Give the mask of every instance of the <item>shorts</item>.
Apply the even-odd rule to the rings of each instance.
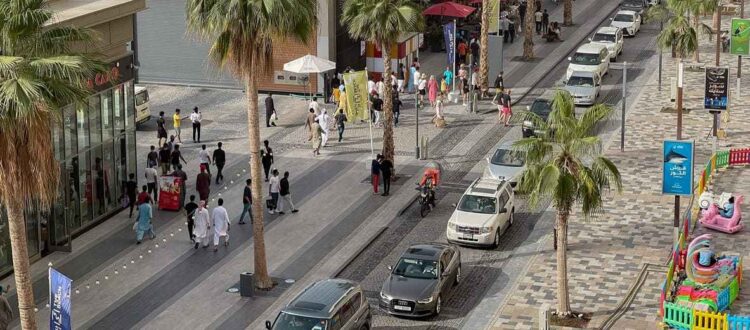
[[[501,111],[502,113],[503,114],[508,115],[512,115],[512,112],[510,107],[504,106],[503,106]]]
[[[157,131],[157,138],[167,138],[167,133],[166,129],[160,128]]]
[[[419,92],[419,94],[423,96],[426,95],[426,89],[420,89]]]

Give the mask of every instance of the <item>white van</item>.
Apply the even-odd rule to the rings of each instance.
[[[149,96],[148,89],[145,87],[135,86],[135,101],[136,123],[137,126],[150,120],[151,114],[149,103]]]

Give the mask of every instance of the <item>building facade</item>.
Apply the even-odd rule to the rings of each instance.
[[[42,209],[30,204],[26,212],[28,246],[30,258],[34,260],[49,252],[61,250],[70,251],[73,237],[101,222],[122,209],[120,199],[128,173],[136,173],[136,160],[134,86],[133,82],[136,70],[132,44],[134,33],[135,14],[145,8],[145,0],[96,0],[84,2],[75,0],[55,0],[47,2],[49,7],[56,15],[50,26],[70,26],[88,27],[98,32],[100,39],[92,49],[82,49],[100,54],[98,59],[107,63],[106,71],[89,78],[88,85],[94,94],[89,98],[86,106],[66,106],[61,111],[61,118],[53,123],[51,134],[54,151],[60,167],[60,181],[57,201],[51,209]],[[12,271],[11,251],[6,214],[0,211],[0,274],[7,274]]]

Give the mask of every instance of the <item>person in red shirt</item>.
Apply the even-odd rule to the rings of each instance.
[[[142,190],[137,197],[137,205],[139,205],[145,203],[151,203],[152,201],[151,197],[147,190],[148,189],[147,185],[142,185]]]
[[[466,62],[467,46],[464,40],[462,39],[457,46],[457,50],[459,55],[459,60],[461,64],[467,63]]]

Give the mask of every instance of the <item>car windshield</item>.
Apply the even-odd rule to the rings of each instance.
[[[426,279],[437,279],[437,261],[433,260],[426,260],[411,258],[401,258],[399,262],[393,271],[393,274],[409,278]]]
[[[143,92],[136,94],[135,98],[135,102],[137,106],[141,106],[142,105],[148,101],[148,93],[144,91],[145,92]]]
[[[592,40],[595,42],[615,42],[617,37],[613,34],[596,33],[593,38]]]
[[[552,102],[548,100],[544,100],[538,99],[540,100],[535,100],[532,105],[530,111],[535,114],[539,116],[544,120],[546,120],[548,116],[551,111]]]
[[[328,329],[328,320],[318,318],[301,316],[282,312],[277,318],[273,326],[272,330],[323,330]]]
[[[471,195],[464,195],[459,204],[458,210],[466,212],[488,214],[496,214],[496,198],[492,197],[479,196]]]
[[[520,152],[506,149],[497,149],[494,154],[490,161],[494,165],[506,166],[515,167],[520,167],[524,165],[524,161],[522,157]]]
[[[572,58],[572,63],[574,64],[585,65],[599,65],[600,63],[599,56],[598,52],[597,54],[579,53],[576,53]]]
[[[619,14],[614,17],[614,21],[621,22],[633,22],[634,20],[634,19],[632,15],[624,14]]]
[[[567,84],[568,86],[587,87],[593,87],[594,85],[594,81],[592,77],[571,76],[568,81]]]
[[[643,7],[643,1],[641,0],[626,0],[624,1],[623,1],[622,5],[626,7]]]

